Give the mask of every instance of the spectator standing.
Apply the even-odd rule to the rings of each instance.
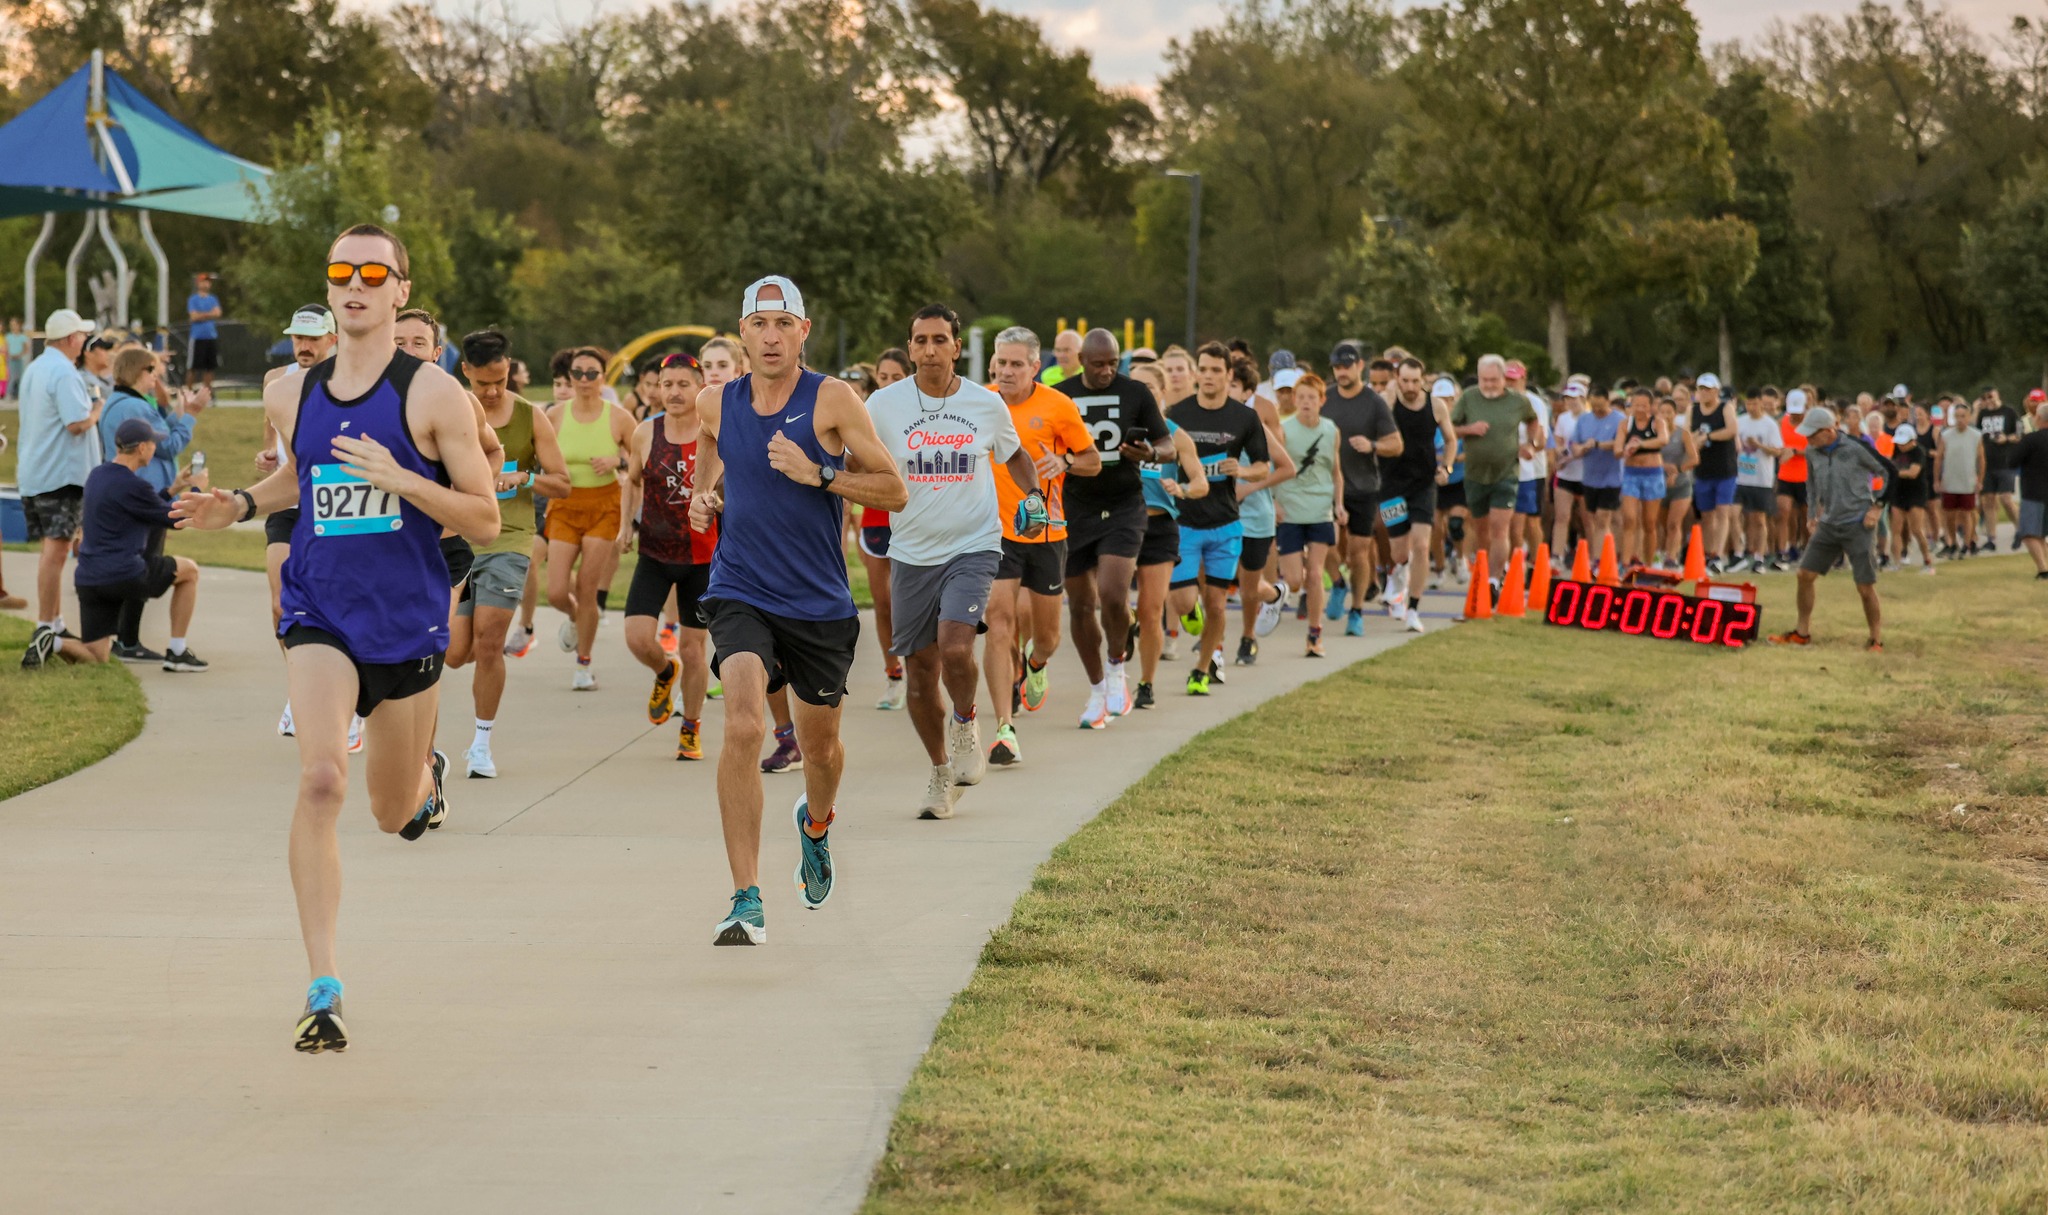
[[[21,384],[27,361],[28,341],[21,317],[10,317],[5,337],[6,396],[10,399],[19,399]]]
[[[1893,540],[1895,556],[1902,568],[1914,542],[1918,541],[1923,561],[1921,574],[1932,576],[1935,572],[1936,562],[1929,533],[1928,505],[1931,464],[1917,430],[1911,423],[1902,423],[1892,435],[1893,449],[1892,459],[1898,475],[1897,488],[1893,496],[1892,511],[1895,521]]]
[[[1847,558],[1863,607],[1869,632],[1866,650],[1882,653],[1881,612],[1876,585],[1877,573],[1872,541],[1876,525],[1891,487],[1888,466],[1869,447],[1842,434],[1832,409],[1811,407],[1799,429],[1809,441],[1809,506],[1814,523],[1798,572],[1796,627],[1768,639],[1775,644],[1811,645],[1810,627],[1817,578],[1826,575],[1838,560]]]
[[[2018,516],[2014,493],[2017,479],[2016,462],[2018,445],[2023,433],[2020,413],[2012,407],[2004,405],[1996,387],[1986,387],[1979,401],[1976,423],[1984,442],[1985,489],[1979,504],[1986,551],[1995,551],[1999,508],[2017,524]],[[2018,551],[2022,540],[2016,531],[2008,551]]]
[[[2022,437],[2014,459],[2019,491],[2019,524],[2017,533],[2033,559],[2039,580],[2048,581],[2048,545],[2044,545],[2044,533],[2048,533],[2048,399],[2036,404],[2033,413],[2034,429]]]
[[[20,446],[17,478],[26,517],[28,540],[41,543],[36,602],[38,632],[62,633],[61,581],[64,567],[80,529],[85,481],[94,464],[95,430],[100,411],[76,362],[97,325],[68,308],[50,314],[44,329],[45,350],[24,371],[20,411]]]
[[[83,536],[75,578],[81,614],[80,637],[62,636],[46,628],[37,628],[22,662],[25,669],[41,668],[53,654],[73,663],[105,663],[112,654],[118,620],[130,601],[156,598],[171,591],[171,653],[161,658],[164,669],[178,673],[203,672],[208,666],[185,643],[196,600],[198,568],[189,558],[146,555],[151,535],[173,526],[168,504],[139,473],[154,458],[155,440],[160,434],[144,419],[132,418],[118,427],[115,459],[92,470],[83,489]]]
[[[113,353],[116,343],[112,337],[102,333],[89,338],[81,354],[80,369],[86,379],[88,389],[98,401],[103,403],[111,396],[114,386],[112,367]],[[101,459],[111,458],[112,448],[104,448],[100,455]]]
[[[1942,552],[1943,556],[1975,555],[1979,550],[1975,538],[1977,496],[1982,490],[1984,476],[1983,433],[1972,424],[1968,408],[1958,403],[1947,409],[1947,422],[1938,434],[1935,456],[1936,479],[1941,498],[1944,533],[1947,541]]]
[[[1054,361],[1038,377],[1041,382],[1051,386],[1080,374],[1082,335],[1075,329],[1064,329],[1057,334],[1053,346]]]
[[[223,313],[220,302],[212,293],[213,282],[211,274],[202,272],[194,276],[194,292],[187,299],[188,320],[190,324],[188,368],[194,381],[210,389],[219,365],[217,322]]]

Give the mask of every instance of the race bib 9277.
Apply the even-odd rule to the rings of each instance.
[[[317,464],[311,470],[314,535],[321,537],[386,533],[398,530],[402,525],[399,495],[379,489],[351,474],[338,464]]]

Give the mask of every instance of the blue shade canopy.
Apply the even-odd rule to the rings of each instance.
[[[269,170],[225,152],[176,121],[111,69],[104,70],[108,138],[103,142],[90,118],[91,66],[84,66],[0,130],[0,215],[77,210],[100,206],[179,212],[242,221],[253,220],[260,198],[266,195]],[[104,196],[86,200],[86,193]]]

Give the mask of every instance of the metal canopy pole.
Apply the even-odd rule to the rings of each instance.
[[[41,230],[27,255],[24,268],[24,316],[27,329],[32,332],[39,331],[41,327],[37,309],[37,273],[39,261],[53,234],[57,217],[55,212],[46,212]]]
[[[157,348],[162,349],[167,345],[169,326],[170,279],[167,256],[153,232],[150,211],[139,211],[138,222],[143,240],[155,260],[157,272]]]
[[[78,279],[78,269],[95,229],[92,212],[86,212],[84,226],[68,257],[66,265],[66,308],[77,310]]]
[[[116,272],[115,280],[114,323],[125,330],[129,323],[129,294],[132,287],[133,273],[119,244],[114,237],[108,208],[97,211],[97,222],[100,233],[115,262]]]

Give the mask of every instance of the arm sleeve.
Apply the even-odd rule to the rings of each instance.
[[[147,483],[138,476],[131,476],[123,482],[120,495],[115,501],[120,510],[129,517],[153,527],[170,528],[175,522],[171,517],[169,504]]]
[[[1059,439],[1064,452],[1075,453],[1090,450],[1095,446],[1093,435],[1088,429],[1077,408],[1070,405],[1054,417],[1054,435]]]
[[[167,438],[157,446],[156,456],[160,459],[174,460],[190,443],[194,429],[194,419],[190,416],[178,411],[160,422]]]
[[[86,420],[91,414],[92,404],[82,373],[59,377],[56,393],[61,423],[68,426]]]
[[[1369,425],[1374,432],[1367,436],[1375,441],[1396,433],[1398,428],[1391,411],[1391,407],[1383,407]]]

